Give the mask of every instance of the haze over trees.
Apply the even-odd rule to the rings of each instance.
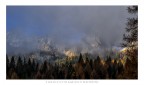
[[[108,45],[103,38],[91,40],[94,43],[89,43],[89,38],[83,39],[84,45],[88,45],[89,47],[86,52],[82,52],[82,48],[79,44],[75,47],[80,47],[77,49],[78,53],[75,53],[68,48],[62,53],[61,49],[57,48],[57,46],[52,42],[47,41],[43,43],[41,43],[40,47],[44,47],[43,48],[37,51],[34,50],[34,51],[28,54],[18,55],[11,55],[7,54],[6,57],[6,78],[9,79],[137,79],[138,77],[138,38],[137,40],[138,34],[138,6],[129,6],[127,9],[128,13],[132,15],[132,16],[127,19],[127,21],[125,31],[126,31],[124,35],[123,36],[123,41],[121,49],[117,51],[112,49],[112,46],[115,43],[113,39],[110,39],[112,44],[112,45]],[[91,48],[100,48],[95,50],[91,50]],[[40,42],[44,41],[43,39],[38,41]],[[111,47],[110,49],[105,48],[107,47]],[[9,45],[14,43],[10,43],[7,45]],[[17,43],[13,45],[17,46]],[[102,51],[100,52],[95,52],[97,51]],[[73,47],[73,44],[72,46],[69,47]]]
[[[118,62],[115,58],[114,62],[112,62],[110,57],[109,57],[105,60],[105,64],[102,63],[101,61],[102,61],[98,55],[97,58],[93,60],[88,58],[89,57],[88,55],[84,61],[83,57],[81,53],[77,62],[73,64],[70,62],[65,62],[65,63],[60,65],[58,64],[52,64],[45,60],[42,64],[36,63],[35,60],[28,59],[27,61],[22,61],[21,57],[19,57],[15,63],[15,61],[14,55],[10,60],[7,56],[7,79],[122,79],[127,77],[123,75],[123,74],[126,69],[125,68],[120,60]]]

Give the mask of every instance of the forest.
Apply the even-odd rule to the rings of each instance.
[[[107,58],[103,63],[102,60],[98,55],[97,58],[93,60],[88,58],[87,56],[85,60],[84,61],[82,54],[80,54],[77,62],[73,64],[71,62],[67,62],[64,64],[59,64],[61,65],[56,64],[52,64],[45,60],[44,63],[40,64],[29,58],[26,62],[25,57],[23,61],[20,56],[16,61],[14,56],[10,59],[9,60],[7,56],[7,79],[137,79],[137,72],[134,71],[137,71],[133,68],[133,64],[132,62],[128,57],[126,60],[125,64],[122,63],[120,59],[111,59],[111,57],[107,57]]]

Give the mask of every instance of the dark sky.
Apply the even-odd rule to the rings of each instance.
[[[24,49],[23,52],[26,49],[29,49],[34,47],[37,46],[36,41],[37,38],[46,38],[50,39],[60,46],[69,45],[78,45],[82,43],[89,43],[94,42],[94,38],[97,37],[101,42],[106,43],[103,45],[107,47],[110,46],[118,46],[122,40],[122,35],[124,34],[126,25],[125,24],[129,16],[127,12],[127,7],[125,6],[7,6],[7,53],[13,50],[14,52],[13,48]]]

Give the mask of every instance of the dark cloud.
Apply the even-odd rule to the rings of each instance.
[[[129,16],[126,9],[126,6],[30,6],[7,6],[7,34],[10,33],[7,37],[7,52],[10,51],[13,46],[8,46],[15,40],[12,38],[8,38],[13,35],[15,35],[15,39],[18,39],[17,43],[21,42],[20,49],[24,49],[33,48],[38,45],[33,43],[37,43],[37,39],[43,37],[53,40],[60,47],[66,46],[70,46],[73,47],[78,45],[82,48],[80,45],[85,46],[85,48],[89,48],[91,44],[96,44],[98,40],[99,41],[103,47],[107,47],[118,46],[122,40],[122,34],[123,36],[125,29],[124,31],[126,20],[126,18]]]

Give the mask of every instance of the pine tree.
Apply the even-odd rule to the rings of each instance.
[[[25,79],[27,78],[27,70],[28,66],[26,60],[26,58],[24,56],[23,63],[23,67],[22,65],[23,71],[22,77]]]
[[[32,69],[33,74],[36,70],[36,64],[34,58],[32,61],[31,69],[32,67]]]
[[[32,65],[30,58],[28,59],[28,63],[26,67],[27,69],[27,73],[29,80],[31,78],[32,68],[31,69]]]
[[[41,69],[41,73],[46,73],[47,69],[48,69],[47,66],[48,64],[46,60],[45,60],[43,64]]]
[[[78,63],[83,64],[84,63],[81,52],[79,58]]]
[[[22,61],[21,57],[19,57],[17,61],[17,68],[21,68],[23,64]]]
[[[85,78],[88,79],[90,78],[90,75],[92,71],[92,69],[89,63],[88,64],[87,62],[84,70],[85,74]]]
[[[98,64],[102,61],[101,60],[99,56],[98,55],[96,60]]]
[[[68,67],[68,71],[70,75],[68,76],[72,75],[72,74],[74,71],[74,69],[71,63],[70,63]]]
[[[123,36],[124,43],[123,41],[122,46],[127,48],[127,52],[126,55],[130,58],[131,62],[131,63],[128,67],[132,68],[133,70],[130,71],[132,72],[126,72],[129,73],[133,73],[133,76],[129,77],[132,78],[137,78],[138,63],[137,60],[138,62],[137,56],[138,58],[138,38],[137,40],[138,36],[138,13],[137,15],[138,11],[138,6],[129,6],[128,9],[128,13],[133,14],[135,14],[136,17],[130,18],[128,18],[127,27],[125,28],[127,33],[126,32]]]
[[[30,67],[32,63],[31,62],[30,57],[28,60],[28,64]]]
[[[6,55],[6,70],[8,74],[10,62],[9,61],[8,55]]]
[[[85,61],[87,62],[85,62],[86,64],[89,63],[89,60],[87,56]]]
[[[125,47],[129,48],[128,51],[127,55],[131,57],[131,58],[136,57],[137,57],[137,48],[138,44],[137,46],[138,42],[137,39],[138,41],[137,37],[138,39],[138,15],[137,17],[138,7],[136,6],[131,6],[129,7],[128,8],[128,12],[131,14],[136,14],[136,17],[130,18],[128,18],[128,22],[126,23],[127,27],[125,28],[127,33],[124,34],[123,37],[124,42],[122,44],[123,47]]]
[[[8,67],[10,63],[9,60],[8,55],[6,55],[6,63],[7,67]]]
[[[94,60],[90,59],[90,65],[93,70],[93,61]]]
[[[10,68],[16,69],[15,68],[15,61],[14,56],[12,56],[10,64]]]
[[[26,60],[24,56],[24,60],[23,64],[25,67],[26,63]]]
[[[124,69],[123,65],[121,61],[119,61],[118,66],[118,74],[123,74]]]
[[[20,78],[22,77],[23,73],[23,65],[21,57],[19,57],[17,61],[16,70],[16,71]]]

